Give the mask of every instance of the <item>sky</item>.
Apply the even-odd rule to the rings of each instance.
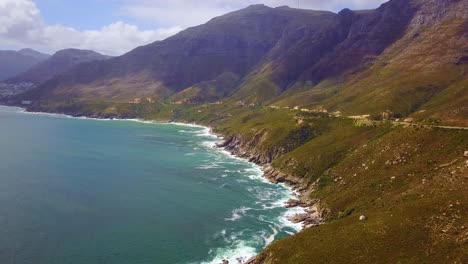
[[[337,12],[347,7],[354,10],[375,8],[388,0],[216,0],[67,0],[0,0],[0,50],[17,50],[23,48],[32,48],[42,52],[51,53],[64,48],[90,49],[108,55],[120,55],[131,50],[136,47],[164,39],[179,32],[185,28],[202,24],[217,16],[255,4],[262,3],[272,7],[287,5],[306,9],[325,10]]]

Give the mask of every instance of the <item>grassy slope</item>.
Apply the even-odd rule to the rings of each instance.
[[[287,110],[278,110],[232,106],[206,106],[195,111],[186,109],[179,112],[179,119],[213,125],[221,132],[227,135],[241,134],[247,141],[260,132],[263,136],[257,148],[264,152],[270,151],[275,147],[283,147],[288,151],[273,161],[274,166],[297,177],[302,177],[312,184],[316,190],[311,194],[312,198],[319,198],[327,209],[327,224],[309,229],[299,234],[276,242],[263,252],[259,259],[264,258],[264,263],[464,263],[468,260],[468,218],[466,214],[468,201],[466,159],[463,155],[468,148],[468,132],[432,128],[396,127],[389,124],[382,124],[375,127],[358,127],[350,119],[328,118]],[[365,215],[369,220],[359,221],[359,215]]]
[[[351,120],[310,116],[295,111],[265,109],[244,111],[239,108],[226,110],[237,114],[224,120],[207,118],[212,112],[221,113],[215,106],[215,110],[207,108],[190,120],[218,124],[219,130],[227,134],[239,133],[248,139],[261,130],[266,135],[258,148],[268,152],[273,146],[286,148],[291,151],[276,158],[273,162],[274,166],[297,177],[303,177],[315,187],[312,198],[319,198],[327,209],[327,224],[279,241],[270,246],[261,256],[266,258],[264,263],[427,263],[463,263],[467,261],[468,237],[467,215],[468,207],[466,160],[463,154],[468,148],[468,132],[427,128],[399,127],[383,124],[376,127],[357,127]],[[301,127],[308,131],[304,137],[293,137]],[[357,217],[363,213],[369,220],[360,222]],[[299,125],[294,116],[299,116],[304,121]]]
[[[467,204],[468,198],[466,164],[462,152],[468,148],[468,132],[456,132],[437,129],[393,128],[359,146],[328,171],[320,175],[316,191],[313,195],[318,198],[329,208],[328,223],[316,228],[309,229],[298,235],[274,243],[261,256],[267,259],[263,263],[465,263],[468,259]],[[358,218],[361,214],[366,215],[368,220],[359,222]]]
[[[273,166],[296,177],[304,178],[315,189],[310,198],[318,198],[327,209],[327,223],[319,227],[309,229],[295,236],[278,241],[263,252],[259,259],[265,258],[263,263],[418,263],[465,263],[468,259],[468,215],[467,171],[464,151],[468,149],[468,131],[457,131],[432,128],[396,127],[386,123],[373,127],[361,127],[346,119],[322,117],[289,110],[255,109],[246,110],[239,107],[228,109],[216,106],[207,108],[188,119],[193,121],[216,125],[220,131],[227,135],[240,134],[247,140],[260,132],[263,136],[257,148],[267,153],[277,146],[286,149],[286,153],[274,159]],[[223,111],[233,113],[232,117],[221,118]],[[359,215],[366,215],[367,221],[358,221]],[[217,118],[213,118],[213,113],[217,113]]]

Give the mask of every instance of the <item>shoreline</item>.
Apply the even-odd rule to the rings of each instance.
[[[36,115],[47,115],[65,118],[72,118],[103,121],[128,121],[149,124],[169,124],[190,127],[195,127],[204,129],[209,136],[219,139],[219,142],[215,142],[211,147],[216,149],[225,153],[233,158],[240,159],[258,166],[261,171],[261,177],[265,180],[272,184],[280,184],[289,191],[291,197],[288,201],[278,201],[283,203],[281,206],[289,210],[285,214],[279,216],[285,218],[292,226],[296,225],[301,227],[296,229],[296,233],[291,233],[290,235],[296,234],[308,228],[322,224],[323,222],[317,201],[308,199],[308,186],[303,186],[301,182],[294,179],[273,168],[270,163],[262,163],[254,157],[255,154],[248,151],[238,151],[243,147],[240,141],[233,141],[233,138],[229,139],[225,139],[224,135],[214,132],[212,127],[207,126],[194,123],[175,122],[169,121],[147,120],[135,118],[123,119],[125,118],[108,118],[92,117],[81,115],[73,115],[62,113],[38,112],[27,111],[25,107],[2,105],[6,107],[19,109],[21,113]],[[248,256],[242,259],[241,263],[248,264],[254,264],[256,256]],[[269,244],[265,244],[265,248],[269,246]]]

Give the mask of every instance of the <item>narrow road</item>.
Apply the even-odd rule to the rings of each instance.
[[[392,121],[392,123],[397,124],[412,126],[428,127],[433,128],[449,129],[456,130],[468,130],[468,127],[456,126],[452,126],[434,125],[430,125],[414,123],[402,122]]]

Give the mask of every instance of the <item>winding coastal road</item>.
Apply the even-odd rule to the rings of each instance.
[[[392,121],[392,123],[404,125],[415,126],[425,127],[436,128],[446,129],[457,130],[468,130],[468,127],[458,126],[452,126],[434,125],[429,125],[413,123],[403,122]]]

